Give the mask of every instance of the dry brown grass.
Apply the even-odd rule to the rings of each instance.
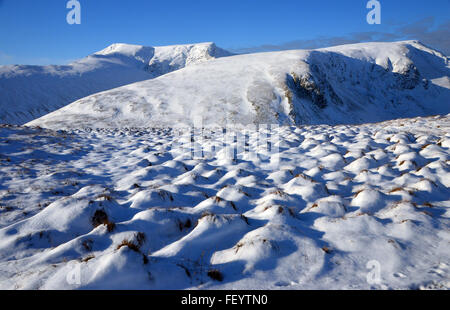
[[[140,252],[140,246],[129,240],[125,239],[117,246],[116,250],[118,250],[122,248],[123,247],[127,247],[131,250],[135,252]]]
[[[313,183],[316,183],[316,181],[315,181],[310,177],[304,174],[300,173],[296,175],[295,174],[294,178],[298,178],[300,177],[304,179]]]
[[[270,193],[270,194],[277,195],[281,197],[285,196],[285,194],[282,190],[278,189],[279,190],[276,190]]]
[[[183,231],[184,229],[188,229],[192,227],[192,221],[189,219],[188,219],[184,222],[180,220],[177,220],[178,227],[180,231]]]
[[[113,201],[113,200],[112,196],[111,196],[107,194],[102,194],[98,196],[97,199],[102,199],[106,201],[110,201],[109,202]]]
[[[242,214],[240,216],[243,221],[248,225],[250,225],[247,217]]]
[[[4,210],[5,212],[9,212],[14,210],[14,208],[9,206],[0,206],[0,210]]]
[[[95,257],[94,255],[90,255],[86,257],[81,259],[81,262],[87,263],[88,261],[95,258]]]
[[[177,264],[177,266],[183,269],[188,277],[191,278],[192,276],[188,268],[185,266],[181,264]]]
[[[158,193],[158,194],[161,198],[161,199],[165,201],[167,199],[169,199],[172,203],[174,200],[174,198],[171,193],[170,193],[166,191],[160,190]]]
[[[207,211],[206,211],[204,212],[203,212],[199,219],[201,219],[207,217],[211,217],[215,216],[215,214]]]
[[[231,201],[229,202],[232,207],[236,212],[237,210],[237,208],[235,203]]]
[[[147,239],[145,233],[141,232],[139,232],[134,236],[135,241],[127,240],[129,239],[124,239],[116,248],[117,251],[123,247],[126,247],[135,252],[140,253],[141,253],[140,249]],[[144,259],[144,264],[148,263],[148,259],[143,253]]]
[[[107,214],[104,210],[97,210],[91,220],[93,227],[95,228],[101,225],[106,225],[108,233],[109,232],[115,231],[114,230],[116,226],[115,223],[111,222]]]
[[[239,253],[237,252],[245,245],[241,242],[239,242],[239,243],[235,245],[235,254]]]
[[[241,193],[247,197],[251,197],[251,195],[250,194],[246,192],[241,189],[237,190],[240,192],[238,193]]]
[[[293,208],[291,207],[292,208],[288,208],[288,210],[289,214],[293,217],[295,217],[295,213]]]
[[[390,193],[399,192],[400,191],[404,191],[404,189],[400,187],[395,187],[397,188],[393,188],[393,189],[388,192]]]
[[[431,145],[432,144],[426,144],[422,146],[421,149],[423,150],[427,148],[427,147]]]
[[[82,243],[82,247],[87,251],[89,252],[92,251],[93,241],[94,240],[89,239],[88,240],[84,240]]]
[[[360,194],[366,190],[364,189],[360,189],[362,190],[358,190],[357,193],[356,191],[353,197],[355,198]]]
[[[112,232],[114,231],[116,226],[115,223],[109,222],[107,224],[106,222],[107,231],[111,233]]]
[[[212,269],[207,272],[207,275],[212,279],[220,282],[223,281],[223,274],[217,269]]]
[[[224,200],[220,197],[218,196],[214,196],[216,197],[213,197],[215,203],[219,203],[223,201]]]
[[[192,227],[192,221],[189,219],[188,218],[184,224],[184,228],[188,229]]]
[[[420,212],[428,216],[433,217],[433,214],[432,213],[425,210],[424,210],[420,211]]]
[[[323,249],[322,250],[327,254],[331,254],[332,252],[333,251],[329,248],[325,246],[321,248]]]
[[[145,242],[147,238],[146,237],[145,233],[141,232],[138,232],[136,235],[136,240],[138,243],[138,244],[140,248]]]

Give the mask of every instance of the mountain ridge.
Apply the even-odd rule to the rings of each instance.
[[[216,57],[224,57],[232,54],[209,42],[197,44],[176,45],[165,47],[150,47],[127,44],[113,44],[100,51],[66,65],[33,66],[29,65],[16,65],[0,66],[0,123],[23,124],[60,108],[72,102],[92,94],[136,82],[153,78],[189,65],[210,60]]]
[[[267,123],[284,125],[325,124],[340,124],[376,122],[397,118],[450,113],[450,81],[450,69],[447,57],[414,41],[351,44],[314,50],[297,50],[238,55],[213,60],[166,74],[155,79],[128,85],[84,98],[60,110],[27,124],[51,128],[110,127],[164,127],[176,125],[191,125],[200,117],[204,125],[245,125]]]

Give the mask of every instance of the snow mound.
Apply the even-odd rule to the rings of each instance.
[[[84,98],[28,124],[56,129],[65,128],[133,127],[191,125],[202,121],[204,125],[224,126],[228,125],[269,124],[295,125],[310,124],[346,124],[385,121],[390,119],[450,113],[450,84],[448,80],[450,69],[447,57],[414,41],[391,43],[366,43],[347,45],[315,50],[304,50],[242,55],[221,58],[181,69],[158,78],[133,84]],[[158,56],[158,64],[155,68],[165,68],[171,64]],[[191,59],[196,59],[197,51],[191,57],[183,58],[183,62],[189,63]]]
[[[219,57],[232,55],[210,43],[202,43],[200,44],[167,46],[159,47],[147,47],[138,45],[122,44],[113,44],[105,49],[68,65],[58,66],[32,66],[22,65],[0,66],[0,123],[23,124],[60,108],[76,100],[92,94],[136,82],[150,79],[184,67]]]
[[[299,127],[279,127],[272,130],[279,135],[279,153],[270,153],[260,146],[256,130],[245,130],[246,141],[253,154],[245,154],[245,149],[237,149],[234,160],[227,159],[226,148],[235,147],[234,140],[224,135],[222,130],[205,130],[193,139],[190,131],[181,131],[181,135],[169,128],[76,130],[68,132],[26,127],[0,126],[0,289],[381,289],[450,289],[450,179],[449,158],[450,116],[435,116],[353,126],[310,125]],[[206,149],[215,145],[215,152],[207,156],[193,156],[186,150],[199,143]],[[379,266],[379,274],[375,282],[369,281],[373,266]],[[227,130],[233,138],[244,133],[240,130]]]

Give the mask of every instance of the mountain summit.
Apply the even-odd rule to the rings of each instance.
[[[36,66],[22,65],[0,66],[0,123],[22,124],[56,110],[74,101],[92,94],[136,82],[150,79],[187,66],[207,61],[219,57],[232,55],[226,51],[217,47],[214,43],[202,43],[200,44],[180,45],[157,47],[150,47],[126,44],[113,44],[101,51],[67,65]]]
[[[155,77],[183,68],[190,65],[204,62],[216,58],[229,56],[233,55],[227,51],[217,47],[213,42],[207,43],[178,45],[155,47],[148,47],[137,45],[118,43],[113,44],[101,51],[94,54],[94,56],[99,58],[103,57],[108,58],[112,57],[117,58],[122,58],[126,61],[128,59],[136,62],[136,64],[142,64],[141,68],[150,73]]]
[[[196,119],[202,119],[205,125],[221,126],[272,123],[283,125],[322,124],[342,124],[375,122],[398,118],[450,113],[450,67],[446,56],[415,41],[406,41],[391,43],[361,43],[314,50],[302,50],[240,55],[217,59],[206,62],[198,61],[196,57],[181,57],[186,68],[153,79],[136,83],[84,98],[28,124],[57,129],[88,127],[145,127],[183,125],[192,125]],[[158,59],[156,67],[150,64],[149,68],[165,68],[161,71],[169,71],[172,65],[159,56],[151,59]],[[201,63],[195,66],[186,66],[192,58]],[[196,56],[202,53],[190,53]]]

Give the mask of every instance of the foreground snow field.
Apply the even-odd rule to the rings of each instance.
[[[383,289],[450,288],[450,115],[423,118],[405,119],[365,125],[282,127],[274,128],[271,133],[278,136],[279,153],[270,152],[265,145],[257,142],[257,131],[247,131],[247,151],[237,150],[238,158],[230,159],[221,145],[234,145],[234,139],[224,138],[221,130],[203,132],[200,141],[188,134],[180,137],[171,129],[103,129],[66,132],[35,128],[2,126],[0,133],[0,289],[251,289]],[[217,147],[210,157],[193,157],[185,151],[192,144],[206,148]]]

